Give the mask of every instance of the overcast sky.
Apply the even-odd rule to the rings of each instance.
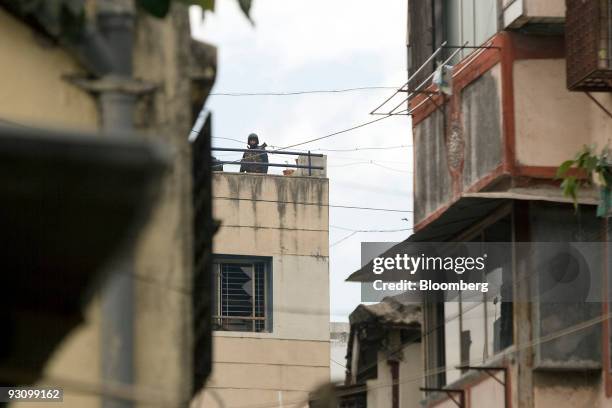
[[[199,8],[192,8],[193,36],[218,46],[218,75],[213,92],[268,92],[349,88],[368,86],[400,86],[406,81],[406,0],[373,1],[369,0],[255,0],[252,11],[253,27],[240,12],[234,0],[217,0],[215,13],[206,12],[203,22]],[[206,107],[213,112],[213,136],[244,140],[250,132],[258,133],[261,141],[273,146],[285,146],[321,136],[376,118],[367,114],[392,93],[391,88],[351,92],[286,96],[260,96],[244,97],[210,96]],[[330,204],[412,210],[412,140],[408,116],[395,116],[350,132],[300,147],[307,149],[350,149],[368,147],[407,146],[395,149],[328,152],[328,175],[330,182]],[[330,208],[330,269],[331,321],[344,321],[359,302],[359,284],[343,282],[348,275],[360,267],[360,243],[370,241],[401,241],[409,235],[410,231],[357,233],[337,244],[354,230],[388,230],[411,228],[413,214]],[[215,146],[242,148],[245,144],[221,139],[212,139]],[[228,160],[239,159],[239,155],[227,155]],[[270,159],[283,163],[286,157]]]

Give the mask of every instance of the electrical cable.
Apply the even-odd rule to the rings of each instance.
[[[360,232],[358,231],[353,231],[344,237],[333,243],[329,245],[329,248],[331,248],[345,241]]]
[[[223,91],[210,93],[209,96],[224,96],[239,97],[248,96],[246,97],[255,96],[289,96],[309,94],[341,93],[359,91],[368,90],[397,89],[397,87],[387,86],[365,86],[363,87],[358,87],[338,89],[307,90],[291,91],[269,92],[231,92]]]
[[[354,232],[365,233],[376,233],[391,232],[410,231],[414,229],[412,228],[389,229],[386,230],[366,229],[352,229],[333,225],[329,225],[330,228],[333,228],[341,230]]]
[[[372,120],[361,123],[345,129],[328,134],[315,138],[307,140],[277,149],[275,150],[278,151],[283,150],[306,144],[325,139],[341,134],[364,127],[371,124],[375,123],[393,116],[394,115],[386,115]],[[272,154],[276,151],[272,150],[271,151],[257,154],[252,156],[251,159],[268,153]],[[237,160],[232,163],[225,163],[228,164],[239,164],[241,160]]]
[[[346,163],[334,165],[329,165],[327,166],[331,168],[336,167],[336,168],[340,167],[348,167],[358,165],[372,165],[385,169],[398,172],[412,174],[412,171],[394,168],[386,166],[379,164],[379,161],[370,160],[368,161],[359,161],[351,163]]]
[[[240,201],[265,202],[269,203],[284,204],[305,205],[320,206],[322,207],[352,209],[378,211],[389,212],[412,213],[413,210],[390,209],[386,208],[366,207],[344,205],[326,204],[303,202],[282,201],[274,200],[256,199],[248,198],[232,197],[220,196],[216,196],[212,198],[214,199],[233,200]]]

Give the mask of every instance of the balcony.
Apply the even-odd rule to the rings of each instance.
[[[612,122],[602,107],[612,110],[611,94],[600,93],[589,96],[583,93],[569,92],[566,86],[566,68],[564,40],[561,36],[533,36],[501,31],[488,43],[491,48],[477,50],[453,67],[453,95],[419,95],[410,101],[414,132],[415,221],[417,230],[436,218],[455,201],[467,195],[495,194],[515,197],[528,195],[532,199],[568,200],[554,184],[556,170],[560,163],[572,157],[585,144],[595,144],[602,149],[612,131]],[[584,193],[584,200],[595,200]],[[432,85],[427,91],[437,91]]]

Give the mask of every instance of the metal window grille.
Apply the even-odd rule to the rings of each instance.
[[[267,285],[267,266],[265,262],[220,262],[215,264],[215,279],[216,309],[213,321],[215,330],[251,332],[262,332],[269,331],[267,311],[268,296]]]

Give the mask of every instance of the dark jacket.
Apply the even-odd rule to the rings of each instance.
[[[240,168],[240,172],[258,173],[262,173],[267,174],[268,170],[268,166],[266,164],[269,162],[267,153],[258,152],[252,151],[244,152],[241,162],[243,162]],[[265,150],[266,145],[265,143],[262,145],[257,145],[254,147],[249,147],[250,150]],[[249,162],[262,163],[261,165],[257,164],[247,164],[244,162]]]

